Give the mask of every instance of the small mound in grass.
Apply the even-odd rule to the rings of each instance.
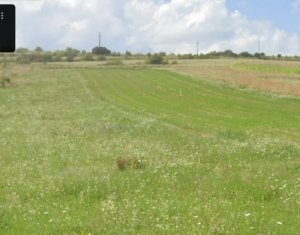
[[[141,169],[143,166],[142,161],[139,159],[135,157],[118,157],[116,161],[117,168],[122,171],[128,169],[135,169],[133,170]]]

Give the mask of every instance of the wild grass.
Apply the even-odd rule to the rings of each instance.
[[[253,63],[238,63],[233,66],[236,68],[254,71],[270,73],[281,74],[291,74],[300,75],[300,70],[299,66],[293,65],[295,66],[288,66],[280,64],[269,64],[263,63],[265,64]]]
[[[243,89],[257,90],[268,93],[280,95],[296,96],[300,96],[300,74],[298,74],[299,62],[283,62],[273,61],[251,60],[237,60],[222,59],[218,60],[199,60],[181,61],[175,66],[169,66],[169,69],[180,73],[209,81],[215,82]]]
[[[20,74],[16,78],[28,82],[26,86],[0,89],[0,161],[1,165],[0,184],[0,234],[297,234],[300,227],[300,190],[299,163],[300,149],[300,99],[275,97],[255,92],[244,91],[169,72],[150,69],[102,68],[46,68],[43,64],[40,68]],[[118,170],[118,161],[124,162],[124,170]],[[136,162],[141,162],[143,167],[135,167]]]

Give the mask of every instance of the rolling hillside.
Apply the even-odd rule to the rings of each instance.
[[[300,177],[300,99],[293,97],[286,98],[232,87],[168,71],[145,68],[110,67],[106,68],[57,68],[42,66],[15,76],[15,86],[0,90],[0,160],[1,164],[0,185],[0,234],[296,234],[300,227]],[[117,165],[120,158],[127,162],[123,170]]]

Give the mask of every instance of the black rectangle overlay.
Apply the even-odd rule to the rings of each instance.
[[[16,30],[15,28],[16,22],[16,18],[15,14],[16,10],[14,5],[12,4],[0,4],[0,52],[14,52],[15,50],[15,46],[16,38],[15,34]]]

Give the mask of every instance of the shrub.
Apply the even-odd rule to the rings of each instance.
[[[81,55],[80,58],[81,61],[94,61],[94,57],[93,54],[89,53],[85,53]]]
[[[95,47],[92,49],[92,53],[98,55],[107,55],[111,54],[111,51],[105,47]]]
[[[159,54],[154,54],[150,56],[149,59],[149,63],[152,64],[163,64],[164,60],[163,56]]]

